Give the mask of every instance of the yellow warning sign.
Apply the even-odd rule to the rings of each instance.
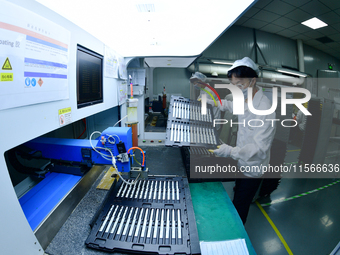
[[[59,109],[58,111],[59,123],[60,125],[58,126],[63,126],[68,124],[72,122],[72,120],[71,107],[67,107],[69,108]]]
[[[58,110],[59,114],[59,115],[71,112],[71,107],[67,107],[69,108],[59,109],[59,112]]]
[[[11,65],[8,57],[7,57],[2,67],[2,70],[12,70],[12,66]]]
[[[6,81],[13,81],[13,73],[1,73],[0,76],[0,80],[1,82]]]

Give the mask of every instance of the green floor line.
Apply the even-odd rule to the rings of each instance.
[[[319,188],[297,195],[287,198],[283,199],[275,200],[269,203],[261,204],[262,208],[264,206],[268,206],[270,205],[279,203],[291,200],[308,195],[309,194],[316,192],[329,187],[334,185],[340,182],[340,180],[338,180],[334,182]]]
[[[287,165],[291,165],[292,163],[292,165],[300,163],[298,162],[286,162],[283,164]],[[340,155],[332,155],[334,156],[329,156],[325,157],[325,159],[334,158],[335,157],[339,157]]]

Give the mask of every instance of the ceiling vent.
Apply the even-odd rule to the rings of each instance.
[[[136,5],[138,12],[144,13],[147,12],[155,12],[155,8],[154,4],[138,4]]]
[[[330,38],[326,36],[323,37],[317,38],[316,39],[316,40],[322,43],[330,43],[335,41]]]

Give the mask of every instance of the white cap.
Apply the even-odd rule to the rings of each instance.
[[[258,67],[253,61],[253,60],[248,57],[245,57],[239,60],[236,60],[232,66],[229,70],[230,71],[235,68],[240,66],[244,66],[248,67],[252,69],[256,72],[257,75],[259,75],[259,71]]]
[[[195,72],[190,79],[190,80],[197,79],[201,80],[202,82],[206,82],[205,81],[207,77],[203,74],[199,72]]]

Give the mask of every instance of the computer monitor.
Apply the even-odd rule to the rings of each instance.
[[[103,56],[79,45],[77,47],[77,108],[89,106],[103,102]]]

